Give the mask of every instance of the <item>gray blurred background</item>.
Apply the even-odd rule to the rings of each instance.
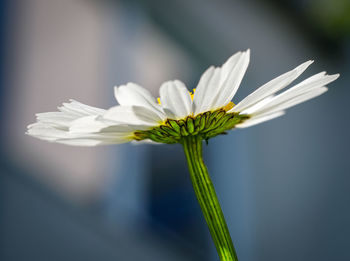
[[[240,261],[301,261],[350,260],[350,157],[349,88],[350,58],[350,2],[346,0],[220,0],[136,1],[58,0],[2,0],[0,4],[1,155],[0,184],[0,261],[117,260],[218,260],[191,186],[184,156],[180,146],[123,145],[91,148],[78,148],[44,142],[24,135],[27,125],[33,122],[35,112],[55,111],[57,106],[71,98],[93,106],[107,108],[116,104],[113,95],[113,87],[130,81],[138,83],[149,89],[155,96],[161,83],[170,79],[182,79],[190,89],[194,88],[202,72],[210,65],[220,65],[236,51],[251,49],[251,63],[234,102],[238,101],[264,83],[309,59],[316,61],[302,78],[324,70],[342,74],[325,95],[289,110],[286,116],[248,129],[234,131],[229,135],[213,139],[204,147],[205,155]]]

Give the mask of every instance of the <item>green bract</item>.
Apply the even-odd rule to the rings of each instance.
[[[223,134],[227,131],[234,128],[238,124],[243,122],[249,118],[249,115],[241,115],[237,113],[227,113],[224,109],[220,109],[210,112],[210,111],[194,116],[189,116],[184,119],[176,120],[172,119],[168,119],[161,125],[148,130],[134,132],[134,139],[139,141],[149,139],[156,142],[170,144],[181,143],[184,137],[200,135],[205,141],[218,135]]]

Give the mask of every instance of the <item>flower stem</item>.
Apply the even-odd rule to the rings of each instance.
[[[206,167],[202,158],[202,145],[203,139],[199,136],[187,136],[182,143],[187,160],[192,183],[198,201],[206,221],[217,251],[221,261],[238,261],[237,257],[228,228],[226,223],[213,185]]]

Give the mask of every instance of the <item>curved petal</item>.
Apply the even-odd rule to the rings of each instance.
[[[69,103],[62,103],[64,104],[60,107],[58,107],[58,110],[62,112],[66,113],[70,115],[80,116],[95,115],[100,115],[105,112],[105,110],[87,105],[79,102],[72,99],[71,98]]]
[[[161,143],[153,141],[149,139],[144,139],[146,140],[139,140],[141,141],[134,140],[130,142],[134,145],[152,144],[153,145],[165,145],[165,143]]]
[[[103,134],[124,135],[128,133],[133,133],[134,131],[141,130],[149,129],[149,125],[142,125],[130,124],[122,123],[110,120],[107,120],[100,116],[88,116],[77,119],[70,125],[69,132],[74,133],[86,134],[84,133],[94,134],[98,133]]]
[[[63,139],[55,141],[55,142],[67,145],[76,146],[93,147],[91,146],[106,145],[119,144],[126,143],[132,141],[129,139],[121,139],[117,138],[105,139],[91,139],[87,138],[83,139],[84,138],[81,138],[77,139]]]
[[[33,136],[37,138],[49,141],[54,141],[60,138],[66,138],[67,136],[67,131],[55,128],[55,127],[39,122],[38,122],[28,126],[28,130],[27,130],[26,134]]]
[[[245,52],[239,52],[230,57],[223,65],[222,67],[217,68],[211,67],[204,72],[197,86],[193,101],[193,107],[194,115],[207,111],[217,109],[223,107],[231,101],[241,82],[249,63],[250,51],[248,50]]]
[[[292,96],[285,100],[280,101],[277,103],[271,103],[271,105],[265,107],[254,114],[272,113],[277,111],[284,110],[291,107],[308,100],[316,97],[324,93],[328,90],[326,87],[320,87],[318,88],[317,88],[297,96]]]
[[[82,117],[91,116],[97,116],[102,115],[106,110],[86,105],[71,99],[69,103],[63,103],[62,107],[58,107],[58,111],[54,112],[50,112],[40,113],[36,114],[36,120],[41,123],[50,125],[60,129],[68,129],[72,122]]]
[[[153,111],[147,108],[138,106],[115,106],[106,111],[106,112],[102,117],[104,119],[114,121],[118,123],[122,123],[132,125],[138,125],[150,127],[151,126],[156,126],[160,124],[163,120]]]
[[[246,71],[249,64],[250,58],[250,50],[245,51],[247,52],[243,52],[241,56],[237,62],[234,66],[229,67],[229,70],[227,74],[223,74],[221,78],[224,81],[220,85],[220,90],[215,102],[213,105],[214,108],[219,108],[227,105],[232,99],[236,93],[238,89]]]
[[[285,114],[284,111],[278,111],[280,112],[262,114],[257,116],[254,116],[250,119],[249,119],[242,123],[235,126],[235,127],[240,128],[245,128],[253,126],[269,120],[279,117]]]
[[[256,112],[267,105],[268,104],[273,100],[275,96],[273,95],[271,95],[249,107],[240,113],[241,114],[252,114]]]
[[[294,69],[277,77],[260,87],[255,91],[249,95],[240,102],[228,112],[237,112],[242,111],[269,96],[279,91],[288,85],[303,73],[306,69],[313,61],[307,61]]]
[[[128,142],[132,140],[132,132],[119,132],[97,133],[74,133],[63,130],[61,130],[49,125],[40,123],[29,125],[28,129],[27,134],[43,140],[65,144],[69,145],[86,146],[94,146],[104,144],[116,144]]]
[[[163,83],[160,89],[160,96],[161,104],[168,118],[177,119],[185,118],[187,116],[192,115],[192,103],[190,95],[186,87],[181,81],[176,80],[174,81],[170,81]]]
[[[160,118],[165,119],[165,115],[162,110],[161,108],[156,102],[154,98],[150,93],[149,91],[136,84],[132,83],[128,83],[127,85],[123,85],[119,87],[115,87],[114,92],[115,90],[115,96],[119,104],[123,106],[141,106],[147,108],[147,109],[152,111],[157,114]]]
[[[320,73],[309,78],[280,94],[271,99],[263,106],[254,110],[250,108],[251,113],[258,113],[262,111],[266,111],[280,104],[289,103],[293,99],[299,96],[312,92],[317,89],[324,88],[324,84],[325,85],[333,81],[339,77],[339,74],[333,75],[324,75],[324,73]]]
[[[36,114],[36,117],[37,121],[44,123],[55,125],[62,128],[67,128],[70,126],[71,122],[75,120],[81,116],[78,116],[62,112],[46,112],[44,113],[40,113]]]
[[[105,122],[107,121],[100,121],[98,120],[99,116],[87,116],[77,119],[70,124],[69,131],[72,133],[96,133],[101,131],[101,130],[106,128],[110,126],[110,125]]]
[[[296,96],[310,91],[320,87],[325,86],[330,83],[337,79],[339,76],[339,74],[330,75],[326,75],[324,74],[326,73],[322,72],[320,73],[312,76],[303,81],[296,85],[290,88],[284,92],[278,95],[280,97]]]
[[[126,128],[121,126],[120,128],[108,129],[112,122],[104,121],[100,121],[101,115],[105,113],[105,110],[93,107],[72,100],[68,103],[64,103],[57,112],[49,112],[37,114],[37,122],[28,126],[27,134],[43,140],[73,145],[88,146],[93,146],[101,144],[110,144],[127,142],[132,139],[133,131],[132,127]]]
[[[209,67],[204,73],[201,77],[198,85],[197,85],[193,100],[193,109],[194,115],[200,114],[200,113],[208,111],[211,109],[213,97],[217,96],[219,90],[218,86],[220,78],[220,70],[219,68]]]

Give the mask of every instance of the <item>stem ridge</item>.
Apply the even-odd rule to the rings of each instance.
[[[213,185],[206,166],[204,163],[202,156],[202,143],[204,139],[199,135],[185,137],[182,143],[188,164],[191,180],[197,199],[202,211],[221,261],[238,261],[237,257],[228,228]]]

